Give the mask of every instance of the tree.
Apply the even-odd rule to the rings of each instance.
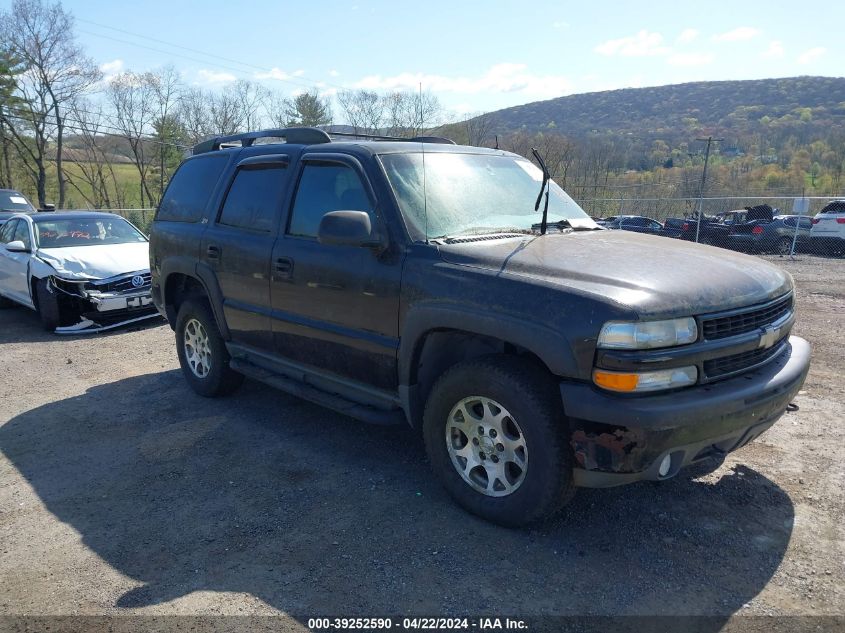
[[[172,165],[174,153],[181,157],[179,149],[174,146],[177,142],[184,142],[185,134],[175,114],[177,108],[181,86],[179,72],[172,66],[166,66],[156,73],[153,88],[156,104],[157,116],[152,125],[156,140],[154,149],[158,159],[158,202],[164,191],[168,173],[175,169]]]
[[[155,203],[148,180],[150,165],[147,140],[157,111],[155,86],[158,80],[154,73],[144,73],[124,72],[113,78],[108,85],[107,94],[114,113],[115,124],[130,146],[134,163],[138,173],[141,204],[152,207]]]
[[[356,133],[360,130],[367,132],[378,133],[384,122],[385,112],[385,102],[377,92],[362,89],[358,90],[348,90],[340,91],[337,96],[338,103],[343,111],[347,121],[354,129]]]
[[[59,192],[58,206],[64,207],[66,181],[63,169],[63,150],[66,106],[101,79],[102,74],[92,60],[85,55],[75,39],[72,16],[64,11],[60,4],[48,5],[41,0],[14,0],[10,11],[0,15],[0,33],[9,51],[25,68],[18,76],[19,93],[35,106],[28,108],[26,124],[35,135],[36,152],[24,150],[34,167],[40,205],[45,203],[45,165],[47,141],[54,136],[56,143],[55,161]],[[19,132],[15,137],[19,144],[25,144]]]
[[[12,140],[4,116],[4,112],[11,116],[14,111],[20,104],[16,96],[17,88],[16,75],[20,72],[19,63],[10,52],[4,49],[0,49],[0,188],[13,188],[13,177],[11,165],[11,146]]]
[[[290,126],[321,126],[330,125],[332,121],[332,112],[329,100],[321,98],[316,91],[302,92],[293,98],[285,101],[285,115],[287,119],[286,124]]]

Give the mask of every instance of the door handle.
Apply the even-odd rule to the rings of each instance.
[[[294,263],[292,259],[287,257],[279,257],[274,260],[274,273],[281,278],[290,278],[292,274]]]
[[[221,253],[221,248],[215,245],[209,245],[206,252],[208,259],[219,259]]]

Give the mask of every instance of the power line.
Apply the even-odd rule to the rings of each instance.
[[[80,29],[79,32],[90,35],[164,54],[220,69],[226,70],[236,73],[242,77],[246,76],[250,79],[255,79],[254,76],[248,76],[242,68],[237,68],[185,55],[138,43],[91,31]],[[177,48],[191,51],[201,55],[215,57],[229,61],[233,63],[251,67],[271,74],[274,69],[250,64],[211,54],[143,35],[103,25],[97,25],[134,36],[139,38],[153,41]],[[346,89],[345,86],[326,81],[317,81],[305,79],[297,80],[287,78],[271,77],[272,79],[307,88],[319,88],[325,86],[329,86],[340,89]]]

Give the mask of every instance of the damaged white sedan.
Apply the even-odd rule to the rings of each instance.
[[[44,215],[16,214],[0,228],[0,302],[16,302],[37,311],[45,328],[56,333],[79,333],[100,331],[158,316],[150,296],[150,281],[148,240],[138,229],[118,215],[99,212],[58,212]]]

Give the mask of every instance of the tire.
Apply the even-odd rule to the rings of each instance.
[[[445,372],[434,384],[425,406],[423,432],[427,452],[436,476],[456,502],[469,512],[503,526],[516,527],[547,518],[564,506],[574,493],[572,456],[568,443],[567,425],[556,386],[544,369],[519,357],[496,355],[459,363]],[[458,452],[465,452],[469,459],[462,457]]]
[[[782,237],[776,242],[774,250],[777,254],[782,255],[789,255],[792,249],[792,240],[786,237]]]
[[[38,279],[35,284],[35,289],[37,305],[37,310],[44,330],[52,332],[58,327],[65,324],[59,299],[55,294],[49,291],[46,279]]]
[[[205,297],[194,296],[185,300],[179,308],[175,329],[178,357],[183,374],[191,387],[197,394],[206,397],[226,396],[239,388],[245,377],[229,367],[230,357],[217,327],[215,318]]]

